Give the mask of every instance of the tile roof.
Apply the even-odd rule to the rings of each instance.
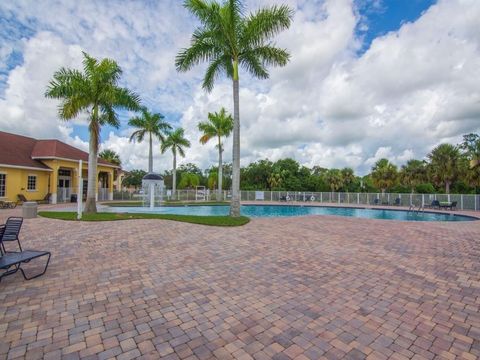
[[[59,158],[88,161],[88,153],[58,140],[37,140],[34,148],[31,154],[32,158],[50,158],[54,157]],[[115,166],[109,162],[99,158],[97,162],[100,164]]]
[[[59,158],[88,161],[88,153],[62,142],[58,140],[37,140],[32,138],[0,131],[0,164],[41,168],[48,169],[48,167],[39,160],[51,158]],[[102,159],[98,159],[98,164],[116,166]]]
[[[0,164],[37,168],[44,169],[50,169],[48,167],[39,161],[32,159],[31,155],[37,141],[36,139],[0,131]]]

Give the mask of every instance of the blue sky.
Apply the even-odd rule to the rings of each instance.
[[[470,0],[244,0],[248,9],[284,2],[296,10],[293,27],[276,37],[276,43],[291,52],[293,58],[285,68],[272,69],[270,80],[256,81],[245,73],[241,74],[242,164],[267,157],[273,160],[289,156],[308,166],[342,167],[349,166],[362,173],[366,173],[377,158],[386,156],[399,165],[412,157],[423,158],[437,143],[458,141],[463,133],[479,131],[480,97],[474,79],[480,68],[478,24],[480,1]],[[93,0],[60,2],[19,0],[15,2],[0,2],[0,129],[43,138],[57,138],[82,148],[87,148],[88,133],[84,116],[68,124],[57,120],[56,112],[57,102],[42,97],[49,79],[60,66],[81,67],[81,50],[94,56],[115,58],[124,70],[122,84],[139,93],[144,103],[152,110],[163,113],[175,126],[183,126],[192,141],[192,147],[182,161],[195,163],[205,169],[217,160],[214,146],[199,146],[197,123],[222,106],[231,109],[231,86],[227,79],[220,79],[211,94],[200,89],[204,66],[200,66],[185,74],[178,74],[174,67],[174,57],[180,48],[187,46],[196,24],[178,0],[150,1],[107,1]],[[119,152],[126,168],[147,167],[146,144],[129,144],[128,113],[119,113],[123,125],[118,130],[107,127],[102,130],[102,148],[110,148]],[[156,163],[159,169],[169,169],[171,158],[156,152]]]

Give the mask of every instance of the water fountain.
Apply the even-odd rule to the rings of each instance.
[[[152,210],[156,204],[160,205],[163,200],[164,184],[164,180],[162,176],[158,174],[154,173],[147,173],[142,179],[142,187],[144,196],[143,197],[143,206],[149,206]]]

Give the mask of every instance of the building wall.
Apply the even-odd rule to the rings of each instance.
[[[58,182],[58,172],[59,168],[71,170],[71,181],[70,186],[72,194],[77,194],[78,190],[78,161],[58,160],[54,159],[41,161],[46,165],[52,169],[52,171],[41,171],[26,169],[4,167],[0,167],[0,174],[6,174],[6,197],[0,197],[0,200],[9,201],[18,201],[18,194],[23,194],[27,200],[43,200],[47,193],[51,193],[50,202],[56,203],[58,196],[57,192]],[[113,184],[114,168],[98,165],[97,172],[97,180],[98,178],[98,173],[103,172],[108,173],[108,179],[107,183],[109,196],[109,199],[113,199]],[[27,183],[29,174],[36,176],[36,191],[31,191],[27,190]],[[82,178],[87,181],[88,166],[85,162],[82,167]],[[97,183],[97,193],[98,191],[98,181]]]
[[[79,165],[78,161],[61,160],[57,159],[52,159],[50,160],[41,160],[42,162],[53,170],[52,175],[52,179],[51,184],[52,202],[56,203],[58,196],[57,192],[58,180],[58,169],[66,169],[71,170],[71,183],[70,187],[72,190],[72,194],[78,194],[78,169]],[[108,173],[108,179],[109,177],[108,185],[109,193],[111,193],[111,197],[113,200],[113,179],[114,169],[110,167],[104,166],[98,163],[97,168],[97,183],[96,181],[97,192],[98,194],[98,175],[100,172],[104,172]],[[83,162],[82,167],[82,177],[86,182],[88,178],[88,163]]]
[[[48,192],[51,172],[47,171],[39,171],[27,169],[10,168],[6,167],[0,167],[0,174],[6,174],[6,197],[0,197],[1,200],[14,201],[18,201],[18,194],[23,194],[27,200],[40,200],[44,198]],[[36,190],[27,190],[28,175],[36,176]]]

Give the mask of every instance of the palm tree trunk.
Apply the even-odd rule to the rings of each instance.
[[[445,188],[446,194],[449,194],[450,192],[450,183],[451,182],[447,181],[445,183]]]
[[[90,131],[89,149],[88,168],[88,182],[86,204],[85,203],[84,213],[97,213],[96,204],[96,199],[97,177],[97,163],[98,141],[98,133],[99,129],[95,129],[94,131]],[[94,125],[91,125],[91,127],[98,126],[98,124]],[[76,200],[81,202],[81,199]]]
[[[235,217],[240,217],[240,125],[239,102],[239,88],[238,65],[238,61],[235,60],[233,64],[234,68],[233,85],[234,119],[233,134],[232,179],[232,196],[230,210],[230,216]]]
[[[172,195],[173,199],[177,199],[176,192],[176,153],[177,152],[173,151],[173,169],[172,186]]]
[[[222,156],[223,148],[222,150],[221,139],[219,135],[219,156],[218,175],[218,192],[217,201],[219,201],[223,200],[222,197],[222,184],[223,176],[222,171],[223,173],[222,164]]]
[[[153,160],[152,143],[152,134],[150,131],[149,136],[149,161],[148,172],[151,173],[153,172]]]

